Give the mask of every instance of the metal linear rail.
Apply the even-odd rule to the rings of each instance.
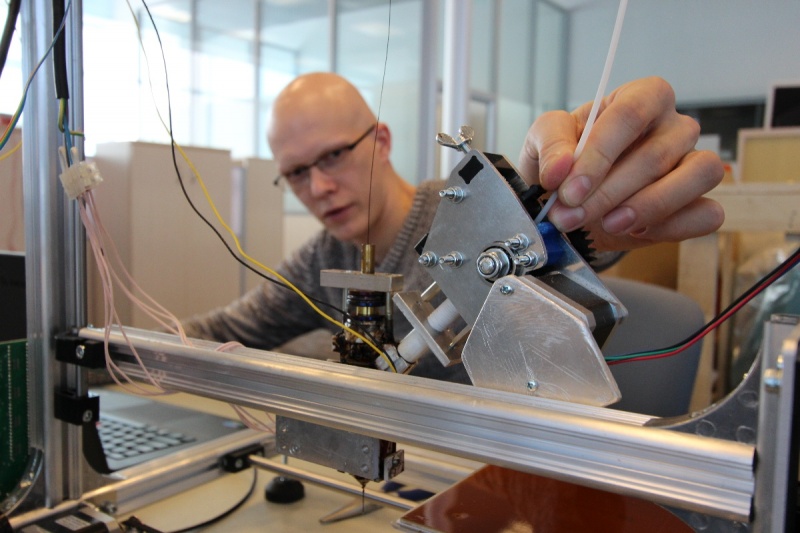
[[[362,496],[371,501],[403,511],[408,511],[415,507],[418,503],[400,497],[366,488],[342,481],[314,473],[285,464],[281,464],[266,458],[251,455],[250,460],[254,466],[282,475],[309,482],[316,485],[334,490],[347,495],[358,497]]]
[[[225,455],[262,442],[269,450],[271,437],[253,430],[244,430],[195,447],[190,450],[184,450],[119,471],[107,478],[108,484],[84,493],[77,498],[64,500],[51,507],[41,507],[9,518],[13,531],[79,508],[83,503],[91,503],[111,514],[121,515],[225,475],[219,466],[220,458]]]
[[[126,328],[127,335],[147,367],[158,376],[164,387],[258,408],[304,420],[538,474],[731,520],[748,521],[754,487],[754,446],[643,426],[648,417],[401,375],[245,348],[224,352],[215,351],[217,343],[196,341],[194,347],[183,346],[176,336]],[[133,376],[142,376],[120,332],[112,331],[110,342],[117,353],[114,360]],[[79,334],[85,339],[103,340],[103,330],[84,327]]]

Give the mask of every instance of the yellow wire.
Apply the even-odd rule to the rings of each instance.
[[[397,372],[390,358],[373,343],[364,336],[331,317],[319,308],[298,288],[279,273],[256,260],[244,252],[235,233],[228,225],[218,211],[197,169],[178,143],[173,140],[173,143],[189,166],[192,172],[200,185],[206,199],[217,219],[231,236],[235,242],[236,248],[241,255],[243,257],[278,279],[285,284],[301,297],[313,310],[327,320],[349,332],[364,342],[380,355],[387,362],[394,372]]]
[[[9,157],[13,154],[18,150],[19,150],[22,144],[22,143],[21,139],[15,146],[5,153],[1,155],[0,156],[0,161],[2,161]]]
[[[206,199],[217,219],[231,236],[240,255],[279,280],[301,297],[314,311],[330,322],[354,335],[365,343],[385,360],[394,373],[398,372],[390,358],[372,342],[364,336],[328,315],[320,309],[298,288],[277,272],[248,255],[242,248],[239,240],[235,233],[228,225],[218,211],[211,197],[199,172],[188,156],[174,139],[154,100],[154,105],[158,118],[169,135],[173,144],[188,165],[200,185]],[[147,66],[148,78],[150,82],[152,96],[152,81],[149,74],[149,60],[141,36],[141,28],[131,6],[129,0],[127,4],[132,15],[137,29],[137,35]]]

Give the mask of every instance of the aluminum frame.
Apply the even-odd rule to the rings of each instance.
[[[83,233],[76,204],[67,198],[58,184],[58,148],[60,143],[57,124],[58,104],[53,91],[54,80],[52,57],[49,52],[52,39],[52,2],[44,0],[24,2],[21,10],[23,70],[31,73],[42,57],[47,57],[31,83],[25,107],[26,122],[23,131],[23,191],[25,212],[27,312],[29,352],[29,394],[30,446],[44,453],[44,473],[36,480],[33,495],[50,507],[65,499],[78,497],[82,491],[80,429],[55,419],[53,404],[53,389],[66,388],[80,392],[84,386],[84,371],[55,362],[53,334],[85,323],[85,273]],[[82,1],[72,0],[64,30],[69,59],[68,76],[72,95],[69,101],[70,127],[83,130],[82,43]],[[75,144],[82,156],[82,141]]]
[[[245,348],[224,353],[215,350],[217,343],[196,340],[194,347],[185,346],[173,335],[126,328],[127,335],[150,372],[157,374],[164,387],[258,408],[328,426],[543,475],[617,493],[640,497],[662,504],[732,520],[749,520],[754,483],[753,466],[754,446],[644,426],[649,417],[406,376]],[[134,377],[142,375],[119,331],[112,331],[110,342],[118,353],[114,360]],[[103,340],[103,330],[84,327],[79,334],[86,339]]]

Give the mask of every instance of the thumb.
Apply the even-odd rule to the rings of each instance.
[[[574,117],[565,111],[552,111],[543,114],[536,120],[529,130],[519,157],[519,169],[524,179],[530,184],[538,184],[548,190],[553,190],[558,188],[567,176],[572,166],[574,151],[577,145],[578,137],[576,123]]]

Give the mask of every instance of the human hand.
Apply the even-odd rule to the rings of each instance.
[[[596,249],[603,251],[631,249],[662,241],[678,241],[711,233],[720,227],[724,219],[723,208],[716,202],[701,196],[719,184],[723,176],[723,165],[714,152],[693,150],[699,135],[699,125],[690,117],[678,114],[675,109],[675,95],[670,85],[661,78],[653,77],[630,82],[618,88],[604,99],[587,143],[577,160],[573,161],[573,155],[591,108],[591,101],[570,113],[559,111],[545,113],[531,126],[520,155],[519,170],[528,183],[538,183],[549,191],[558,190],[558,198],[547,217],[561,232],[582,228],[588,230]]]

